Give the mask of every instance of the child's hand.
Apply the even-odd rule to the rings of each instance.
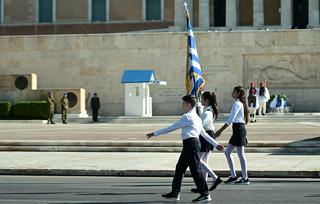
[[[215,148],[220,151],[224,151],[224,146],[220,144]]]
[[[215,135],[217,139],[221,134],[221,131],[219,130],[215,132]]]
[[[153,131],[152,133],[149,133],[146,135],[147,139],[148,139],[154,136],[154,135]]]

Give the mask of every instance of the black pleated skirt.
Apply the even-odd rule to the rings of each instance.
[[[209,152],[213,150],[214,149],[213,145],[212,145],[208,142],[200,135],[199,138],[201,145],[200,153],[201,152]],[[216,138],[213,131],[211,130],[207,131],[206,132],[214,139]]]
[[[231,144],[235,146],[245,146],[246,144],[246,128],[244,123],[233,123],[232,130],[233,128],[233,134],[230,139],[229,142]]]

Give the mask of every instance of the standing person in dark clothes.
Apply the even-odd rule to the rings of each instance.
[[[67,93],[65,93],[64,92],[63,97],[61,100],[61,108],[62,120],[63,124],[67,124],[66,120],[67,118],[67,111],[69,107],[69,101],[67,97]]]
[[[100,101],[98,95],[97,97],[97,93],[92,94],[95,95],[91,98],[91,102],[90,104],[92,111],[93,122],[94,121],[98,121],[98,111],[100,107]]]
[[[53,95],[52,91],[49,91],[48,94],[48,96],[46,100],[47,101],[48,115],[48,119],[47,124],[55,124],[52,119],[53,119],[54,112],[56,103],[53,97]]]

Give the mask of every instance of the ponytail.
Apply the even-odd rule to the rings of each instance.
[[[242,102],[244,109],[244,114],[245,124],[249,123],[248,122],[248,109],[246,99],[245,90],[242,88],[244,87],[238,86],[233,89],[236,90],[237,93],[240,93],[239,98],[240,102]]]

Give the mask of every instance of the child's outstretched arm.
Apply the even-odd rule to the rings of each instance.
[[[146,135],[147,139],[148,139],[154,136],[154,135],[153,131],[152,133],[149,133]]]
[[[218,142],[208,135],[202,127],[201,133],[200,131],[201,136],[216,148],[217,150],[222,151],[224,150],[224,146],[220,144],[218,144]]]
[[[157,136],[171,132],[181,128],[187,125],[188,124],[188,120],[186,115],[183,115],[178,121],[171,125],[166,128],[161,129],[151,133],[148,133],[146,136],[148,139],[154,136]]]

